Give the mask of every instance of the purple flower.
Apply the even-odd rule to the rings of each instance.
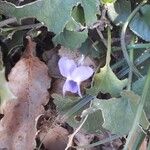
[[[83,65],[77,66],[77,65],[74,61],[74,60],[66,58],[68,57],[63,57],[59,60],[58,64],[60,72],[62,75],[62,76],[66,77],[66,80],[63,87],[63,95],[65,95],[66,91],[69,91],[73,93],[78,93],[79,96],[82,97],[80,89],[80,86],[81,82],[86,80],[91,77],[94,71],[93,70],[93,69],[88,66],[81,66]]]

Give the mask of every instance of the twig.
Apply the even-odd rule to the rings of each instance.
[[[96,29],[96,30],[102,41],[105,46],[107,47],[107,42],[104,37],[101,31],[97,28]]]
[[[66,150],[68,150],[71,146],[72,148],[73,139],[74,137],[79,131],[82,127],[83,125],[86,121],[88,117],[88,114],[84,119],[80,125],[73,133],[73,134],[70,135],[69,138],[67,146],[65,149]]]
[[[110,65],[111,57],[111,30],[109,26],[108,27],[108,33],[107,31],[108,39],[107,50],[106,61],[106,65],[109,66]]]
[[[83,125],[86,121],[88,117],[88,114],[87,114],[80,125],[79,126],[73,133],[73,134],[70,135],[69,138],[67,145],[68,146],[64,149],[67,150],[71,147],[72,147],[73,139],[74,137],[79,131],[82,127]],[[92,104],[92,102],[91,100],[89,108],[91,108]]]
[[[23,30],[24,30],[32,28],[39,28],[43,26],[43,24],[41,23],[36,23],[38,24],[34,24],[21,26],[8,28],[4,28],[1,30],[5,31],[18,30],[16,31]]]

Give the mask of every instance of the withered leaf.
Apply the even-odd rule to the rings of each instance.
[[[42,131],[39,133],[39,137],[47,150],[64,150],[66,148],[68,140],[68,135],[69,135],[68,131],[65,128],[58,126],[53,127],[55,128],[49,129],[46,131]]]
[[[4,148],[10,150],[33,150],[35,147],[35,141],[36,129],[35,125],[36,123],[36,119],[40,114],[44,113],[44,109],[43,105],[44,105],[48,102],[49,96],[47,89],[50,88],[50,79],[48,76],[48,70],[47,66],[36,57],[32,54],[34,53],[36,44],[29,38],[29,42],[24,55],[21,59],[14,67],[11,71],[8,78],[9,80],[9,85],[13,93],[17,98],[18,99],[12,101],[8,101],[3,109],[4,115],[4,116],[0,122],[0,149]]]

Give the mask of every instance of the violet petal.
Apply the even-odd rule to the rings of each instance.
[[[72,71],[77,67],[74,61],[70,59],[67,58],[67,57],[64,57],[60,58],[60,60],[58,62],[59,69],[62,76],[63,75],[65,77],[69,77],[70,76]]]
[[[63,95],[65,95],[66,91],[69,91],[73,93],[77,93],[78,89],[77,83],[72,80],[66,80],[63,87]]]
[[[87,66],[80,66],[75,69],[74,70],[71,74],[71,79],[78,83],[82,82],[82,81],[86,80],[91,77],[94,71],[93,70],[93,69]]]

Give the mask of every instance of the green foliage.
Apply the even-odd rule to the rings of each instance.
[[[144,77],[142,78],[141,78],[136,81],[132,84],[132,87],[133,91],[139,95],[143,94],[142,93],[145,81],[145,77]]]
[[[117,2],[109,4],[107,7],[108,7],[108,15],[112,22],[116,24],[117,25],[122,25],[126,20],[129,15],[130,15],[131,11],[131,5],[130,1],[125,0],[121,1],[123,0],[117,0]]]
[[[130,26],[130,29],[137,35],[146,41],[150,41],[150,35],[149,37],[150,31],[150,19],[149,21],[150,15],[150,5],[146,4],[148,5],[145,5],[140,9],[139,14],[138,12],[132,20],[129,26]]]
[[[82,24],[83,26],[85,24],[85,20],[83,7],[80,5],[76,6],[75,6],[72,11],[72,16],[75,20],[76,21]]]
[[[86,30],[82,32],[69,31],[65,29],[64,30],[64,31],[54,37],[53,41],[57,44],[60,44],[66,47],[67,48],[74,49],[72,50],[79,48],[81,45],[87,38],[88,37],[87,32]]]
[[[75,6],[80,3],[84,10],[85,23],[88,25],[90,25],[96,21],[97,19],[96,15],[97,13],[97,9],[99,4],[98,0],[89,0],[87,4],[86,0],[51,0],[39,0],[32,3],[30,3],[26,5],[18,7],[10,3],[1,1],[0,4],[0,13],[9,16],[14,16],[18,19],[20,19],[28,17],[33,17],[37,18],[40,22],[42,22],[47,26],[49,30],[57,34],[63,31],[64,28],[66,24],[71,18],[71,13],[73,6]]]
[[[100,133],[104,128],[112,132],[112,133],[121,135],[131,133],[131,126],[134,131],[139,123],[139,116],[141,116],[140,120],[140,124],[145,130],[149,124],[146,118],[150,119],[150,91],[150,85],[145,84],[145,78],[149,65],[149,61],[150,54],[148,49],[150,44],[147,43],[148,46],[144,46],[145,43],[137,43],[142,41],[138,39],[135,44],[125,45],[130,42],[131,31],[136,35],[146,41],[150,41],[150,5],[148,4],[144,5],[144,3],[132,5],[132,11],[131,8],[131,0],[53,0],[38,0],[22,6],[15,6],[14,4],[4,1],[0,1],[0,14],[1,14],[7,17],[16,17],[18,21],[20,21],[25,18],[34,18],[43,23],[48,29],[48,31],[54,32],[55,36],[53,39],[54,44],[60,44],[72,50],[77,49],[86,56],[88,55],[96,59],[93,60],[101,64],[104,61],[100,59],[107,54],[106,65],[100,69],[100,71],[93,76],[92,84],[91,88],[86,90],[86,94],[90,94],[81,99],[78,97],[63,97],[53,93],[54,102],[61,117],[74,128],[76,128],[82,123],[76,117],[89,115],[83,127],[84,130],[91,133]],[[2,38],[8,39],[9,36],[13,39],[6,43],[8,49],[15,48],[14,47],[23,43],[23,35],[28,30],[16,28],[22,25],[11,24],[6,26],[0,24],[1,31],[0,34]],[[120,49],[124,49],[125,46],[130,52],[130,49],[134,49],[134,62],[139,72],[145,77],[136,79],[134,75],[130,84],[127,79],[121,80],[122,78],[127,77],[128,72],[133,71],[132,64],[126,55],[125,59],[118,61],[122,56],[119,51]],[[0,70],[0,97],[1,103],[5,102],[6,100],[15,98],[11,92],[8,83],[5,78],[5,69]],[[107,100],[102,96],[103,99],[97,99],[96,97],[99,92],[111,94],[111,98]],[[121,41],[128,41],[120,48],[120,32],[123,25],[125,27],[122,30],[123,36],[121,36]],[[100,30],[104,38],[99,39],[95,28]],[[111,29],[106,36],[106,31],[105,24],[110,30],[109,22],[111,22]],[[128,88],[131,84],[131,91],[124,91],[128,82]],[[111,51],[111,45],[117,47],[117,51]],[[111,59],[111,66],[115,66],[113,70],[109,67]],[[128,24],[131,30],[126,31]],[[105,5],[106,7],[99,7],[100,4]],[[99,17],[101,9],[103,15]],[[0,16],[0,19],[3,23],[3,17]],[[106,16],[104,9],[107,7]],[[144,90],[144,85],[147,85],[146,90]],[[113,27],[113,22],[117,27]],[[141,45],[143,47],[136,48]],[[106,46],[108,50],[106,54]],[[127,67],[126,61],[127,59],[128,65]],[[8,54],[11,55],[11,50]],[[111,35],[112,30],[112,40]]]
[[[132,88],[135,93],[141,96],[143,91],[144,86],[146,77],[142,77],[144,78],[141,78],[136,81],[132,84]],[[145,102],[144,108],[146,115],[148,118],[149,120],[150,118],[150,108],[149,110],[150,106],[150,93],[149,92],[147,96]],[[150,91],[150,86],[149,84],[149,88],[148,86],[149,90]]]
[[[75,49],[81,46],[82,42],[84,42],[87,37],[87,33],[85,31],[83,32],[77,32],[77,21],[78,22],[82,24],[86,24],[88,26],[92,25],[97,19],[96,15],[98,12],[99,1],[97,0],[89,0],[88,3],[84,0],[54,0],[39,0],[34,2],[23,6],[18,7],[10,3],[6,2],[0,2],[0,13],[3,14],[7,16],[12,16],[17,18],[18,20],[29,17],[33,17],[37,18],[40,22],[43,22],[45,26],[47,26],[49,30],[55,33],[56,33],[56,37],[54,40],[57,44],[61,44],[71,49]],[[67,29],[72,31],[73,32],[65,31],[65,27],[67,23]],[[73,17],[76,21],[76,22],[71,18]],[[77,6],[76,7],[77,4],[82,4]],[[79,29],[81,27],[79,26],[78,26]]]
[[[81,103],[82,103],[79,98],[71,97],[63,97],[59,95],[55,94],[53,94],[54,102],[56,105],[58,110],[61,115],[64,115],[63,117],[67,118],[67,123],[68,123],[73,127],[75,128],[79,126],[80,125],[80,121],[75,120],[75,116],[80,116],[83,110],[84,110],[89,107],[89,104],[85,103],[87,102],[82,102],[86,104],[82,107],[78,104]],[[83,130],[84,128],[87,132],[94,133],[100,133],[103,128],[102,127],[103,120],[102,115],[100,110],[93,113],[89,114],[88,118],[83,126]],[[70,113],[70,111],[74,106],[76,109],[76,110],[72,115],[72,110]],[[66,114],[67,114],[69,115],[66,116]],[[87,101],[87,99],[84,100]],[[80,107],[82,108],[77,108]]]
[[[121,80],[119,80],[115,74],[114,74],[112,70],[109,66],[105,65],[104,67],[99,70],[101,71],[94,76],[93,87],[92,85],[91,89],[87,90],[87,93],[94,95],[96,94],[96,95],[101,91],[103,93],[109,93],[113,96],[119,96],[122,90],[127,84],[127,79]]]
[[[83,42],[80,48],[79,47],[80,52],[86,56],[92,56],[94,58],[98,58],[104,54],[104,50],[105,48],[102,42],[91,42],[93,41],[89,38],[87,38],[85,42]]]
[[[103,127],[109,130],[113,133],[118,134],[126,134],[129,132],[133,122],[136,112],[140,98],[139,96],[130,91],[125,91],[121,93],[121,98],[113,98],[108,100],[104,100],[96,99],[93,101],[93,108],[102,110],[104,121]],[[141,118],[141,124],[145,129],[149,124],[145,116],[144,111]]]

